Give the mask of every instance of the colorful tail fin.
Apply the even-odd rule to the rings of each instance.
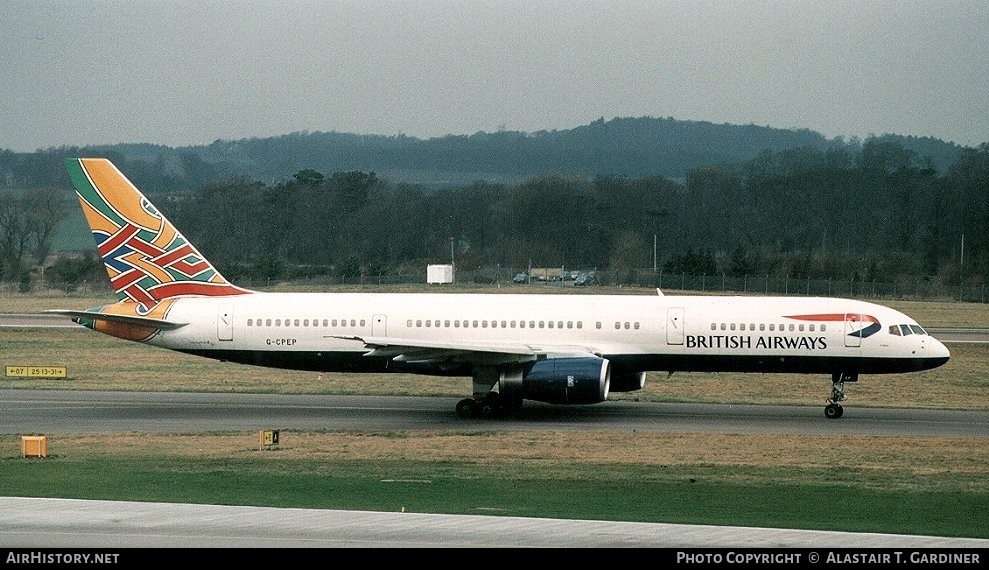
[[[250,293],[229,283],[174,227],[109,160],[98,158],[66,158],[67,168],[114,290],[121,301],[129,299],[149,309],[162,300],[182,296],[224,296]]]

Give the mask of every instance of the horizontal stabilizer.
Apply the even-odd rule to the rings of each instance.
[[[74,321],[79,322],[79,319],[94,320],[93,321],[99,320],[116,323],[138,326],[156,328],[162,330],[173,330],[184,326],[189,323],[169,321],[150,317],[102,313],[86,311],[53,309],[44,311],[45,313],[65,315],[71,317]]]

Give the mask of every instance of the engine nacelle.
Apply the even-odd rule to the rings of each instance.
[[[646,381],[646,372],[642,371],[623,371],[619,372],[613,370],[611,378],[610,387],[610,392],[630,392],[640,390],[644,388]]]
[[[595,357],[560,357],[536,361],[523,372],[521,391],[522,398],[553,404],[590,404],[606,401],[610,388],[611,374],[610,361]]]

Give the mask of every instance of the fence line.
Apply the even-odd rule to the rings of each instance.
[[[922,278],[907,279],[897,282],[878,282],[849,278],[812,279],[780,278],[767,275],[690,275],[683,273],[652,272],[648,270],[626,272],[622,278],[617,278],[612,272],[594,270],[594,283],[583,288],[591,291],[596,287],[617,287],[659,288],[665,292],[815,296],[888,299],[946,300],[981,303],[988,302],[986,284],[950,285]],[[426,272],[399,275],[355,276],[319,276],[288,279],[231,279],[239,286],[261,290],[287,286],[314,288],[353,285],[407,285],[426,284]],[[514,283],[513,278],[518,272],[501,268],[490,268],[455,273],[455,283],[520,287],[534,286],[538,282]],[[107,283],[93,283],[73,284],[47,280],[44,284],[0,283],[0,291],[27,293],[38,290],[57,290],[73,293],[87,292],[97,294],[112,293]],[[538,283],[543,286],[577,287],[571,278],[562,278],[558,281]]]

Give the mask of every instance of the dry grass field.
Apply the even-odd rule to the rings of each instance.
[[[226,458],[262,461],[275,468],[302,457],[315,462],[355,461],[360,462],[376,461],[457,463],[467,461],[490,476],[496,472],[510,472],[537,467],[546,478],[563,477],[572,464],[609,466],[632,465],[650,470],[695,466],[730,468],[718,477],[737,483],[751,483],[769,468],[787,471],[789,483],[825,484],[828,471],[836,465],[854,466],[854,472],[843,474],[845,484],[852,484],[850,477],[860,478],[860,484],[937,492],[938,480],[950,481],[951,488],[984,492],[989,450],[982,439],[907,438],[855,436],[843,437],[839,447],[829,438],[805,435],[780,436],[743,434],[678,434],[603,432],[594,437],[575,437],[571,431],[472,431],[467,433],[419,430],[400,433],[333,432],[284,432],[277,453],[258,453],[257,433],[163,434],[65,434],[53,439],[53,447],[59,454],[98,455],[111,448],[116,457],[145,457],[149,455],[220,462]]]

